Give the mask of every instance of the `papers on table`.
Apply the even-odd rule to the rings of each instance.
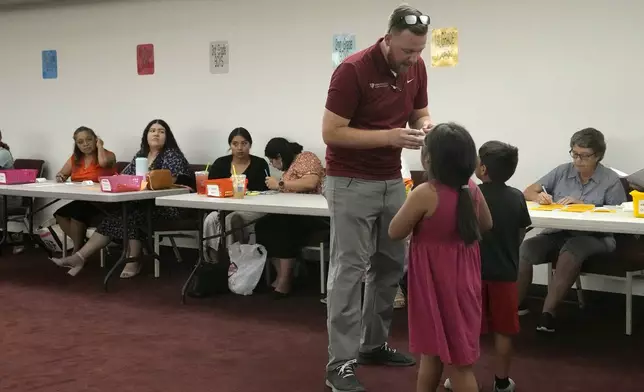
[[[590,204],[576,204],[564,205],[556,204],[544,205],[540,205],[533,203],[529,205],[530,210],[537,211],[556,211],[578,213],[582,213],[586,212],[593,213],[615,213],[619,209],[623,208],[623,206],[597,206]],[[630,203],[630,206],[632,212],[632,203]],[[629,204],[629,203],[624,203],[624,205]]]

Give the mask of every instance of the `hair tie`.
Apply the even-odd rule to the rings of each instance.
[[[469,189],[469,184],[464,184],[466,185],[462,185],[461,188],[462,189]]]

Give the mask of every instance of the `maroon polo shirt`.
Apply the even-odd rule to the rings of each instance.
[[[421,57],[417,63],[411,66],[405,74],[396,77],[391,70],[380,48],[381,39],[374,45],[352,55],[337,67],[331,79],[325,108],[337,115],[350,120],[349,127],[365,130],[382,130],[406,127],[413,110],[428,107],[426,67]],[[401,149],[390,147],[370,149],[354,149],[335,146],[327,146],[326,153],[327,174],[333,176],[353,177],[370,180],[388,180],[401,178]]]

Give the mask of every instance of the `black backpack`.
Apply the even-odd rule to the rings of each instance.
[[[218,262],[214,263],[208,262],[203,262],[200,266],[192,280],[187,293],[191,298],[204,298],[219,294],[229,293],[228,282],[230,263],[229,257],[222,251],[221,246],[218,255]]]

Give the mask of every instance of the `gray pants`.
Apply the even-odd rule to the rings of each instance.
[[[591,256],[596,254],[609,253],[614,251],[616,247],[616,243],[615,238],[611,235],[603,235],[597,236],[582,232],[560,231],[554,232],[550,231],[546,231],[524,241],[520,248],[520,262],[530,265],[537,265],[551,262],[547,258],[550,253],[557,250],[559,255],[566,252],[571,253],[578,262],[581,263]]]
[[[235,218],[239,218],[245,224],[259,219],[266,215],[265,213],[261,213],[249,211],[232,211],[227,214],[225,220],[225,231],[228,232],[232,230],[233,226],[233,222]],[[219,212],[215,211],[207,215],[204,221],[203,231],[204,233],[204,238],[210,237],[221,233],[222,231],[219,218]],[[205,240],[205,246],[213,249],[218,250],[221,237],[217,237]],[[244,235],[250,237],[254,232],[254,224],[244,227]],[[233,236],[226,236],[226,243],[228,247],[232,244]],[[254,244],[254,235],[250,242]]]
[[[403,274],[405,246],[404,241],[392,241],[388,235],[389,223],[405,201],[405,188],[402,180],[374,181],[342,177],[327,177],[325,194],[330,209],[331,223],[330,262],[327,287],[329,355],[328,370],[332,370],[348,361],[356,359],[359,352],[369,352],[386,343],[393,314],[393,305],[399,282]],[[366,272],[364,305],[361,300],[362,282]]]

